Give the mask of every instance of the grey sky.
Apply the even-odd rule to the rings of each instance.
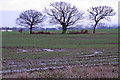
[[[58,1],[65,1],[71,3],[71,4],[76,6],[76,8],[77,6],[79,10],[82,10],[86,12],[86,10],[90,8],[91,6],[95,6],[104,5],[110,6],[115,10],[117,14],[115,16],[111,17],[112,21],[113,24],[117,24],[118,22],[118,1],[120,0],[0,0],[0,27],[3,26],[3,27],[6,26],[16,26],[15,20],[21,12],[26,10],[33,9],[40,11],[43,11],[44,8],[49,6],[50,3]],[[111,25],[111,22],[107,22],[110,23]]]

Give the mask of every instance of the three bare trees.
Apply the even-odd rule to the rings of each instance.
[[[46,7],[45,11],[51,18],[50,22],[57,24],[63,25],[62,26],[62,34],[65,34],[67,30],[67,27],[72,25],[78,22],[83,19],[83,16],[84,12],[80,11],[75,7],[77,6],[73,6],[69,3],[63,2],[54,2],[56,3],[51,3],[50,6],[52,8],[47,9]],[[36,26],[34,25],[37,25],[43,21],[45,17],[41,14],[43,13],[33,10],[27,10],[20,14],[19,18],[17,18],[17,24],[21,25],[22,26],[30,27],[30,33],[32,33],[32,28]],[[100,6],[96,7],[92,7],[89,9],[88,10],[90,19],[94,21],[95,23],[93,27],[93,33],[95,33],[95,29],[98,23],[103,19],[110,20],[110,16],[114,16],[115,14],[114,10],[111,7],[107,6]]]

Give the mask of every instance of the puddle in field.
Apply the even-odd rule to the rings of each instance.
[[[95,50],[94,54],[86,55],[83,56],[95,56],[95,55],[103,53],[104,52],[96,51]]]
[[[26,53],[30,51],[22,49],[21,49],[17,49],[21,52],[22,52]],[[18,51],[17,53],[19,53]]]
[[[60,49],[62,48],[58,49],[59,48],[53,49],[46,49],[48,48],[44,49],[36,48],[34,49],[35,48],[31,49],[25,49],[27,50],[23,49],[16,49],[19,51],[15,53],[19,53],[24,52],[24,53],[31,52],[41,52],[45,51],[50,52],[54,52],[55,51],[60,52],[73,51],[80,51],[80,49]]]
[[[31,66],[31,65],[52,65],[53,64],[54,65],[54,64],[66,64],[72,61],[69,61],[69,59],[60,59],[60,60],[53,59],[53,60],[44,60],[45,61],[35,60],[35,61],[28,61],[27,62],[26,61],[25,62],[23,61],[23,62],[20,61],[20,62],[18,61],[18,62],[15,62],[13,61],[12,62],[11,61],[7,63],[3,63],[4,66],[3,67],[5,68],[5,67],[9,68],[9,67],[22,67],[22,66]],[[77,58],[77,60],[76,60],[79,63],[85,62],[87,60],[87,62],[91,62],[91,61],[108,61],[108,60],[118,60],[118,57],[115,56],[109,56],[109,58],[103,56],[102,59],[100,58],[100,59],[89,59],[89,57],[88,56],[91,56],[91,55],[84,55],[83,57],[85,56],[87,56],[87,58],[84,58],[84,60],[80,61],[80,60],[82,57],[81,58]],[[47,61],[47,64],[46,61]],[[84,61],[84,60],[86,60]],[[5,65],[4,64],[5,64]]]
[[[96,51],[95,50],[94,54],[100,54],[104,52]]]
[[[39,49],[32,49],[28,50],[22,49],[18,49],[18,52],[15,53],[21,53],[21,52],[25,53],[30,52],[40,52],[41,50],[41,52],[45,51],[50,52],[55,52],[55,51],[59,52],[72,51],[81,51],[78,49],[73,50],[69,49],[41,49],[37,48]],[[94,53],[92,50],[93,54],[87,55],[84,56],[92,56],[103,53],[103,52],[98,51],[94,51]],[[83,54],[83,52],[81,53],[77,52],[76,55],[79,54]],[[71,55],[73,54],[69,54],[67,55]],[[90,52],[91,52],[91,51],[90,50]]]
[[[50,67],[46,67],[42,68],[37,68],[25,69],[16,70],[12,70],[0,71],[0,73],[5,73],[16,72],[29,71],[44,70],[51,69],[59,69],[57,68],[61,69],[59,68],[64,68],[64,66],[54,66]]]
[[[29,71],[27,72],[32,71],[42,70],[53,69],[61,69],[66,67],[70,67],[68,66],[52,66],[50,67],[38,68],[25,69],[15,70],[10,70],[0,71],[0,73],[5,73],[18,72]],[[118,64],[120,62],[113,62],[109,63],[103,63],[95,64],[91,64],[79,65],[80,67],[85,66],[94,66],[98,65],[111,64]]]
[[[55,50],[49,49],[42,49],[49,52],[53,52]]]
[[[93,56],[99,54],[103,53],[104,52],[96,51],[92,54],[86,55],[84,55],[83,51],[82,53],[77,53],[79,52],[75,53],[76,55],[81,54],[84,56]],[[69,55],[74,55],[72,53],[70,54],[66,54]]]
[[[91,60],[87,60],[87,62],[99,61],[103,61],[114,60],[118,60],[118,58],[114,58],[110,59],[97,59]],[[76,61],[76,62],[80,63],[85,61],[78,61],[80,62]]]
[[[67,67],[68,66],[54,66],[51,64],[62,64],[63,65],[69,63],[69,61],[64,61],[60,62],[60,60],[56,61],[50,60],[48,61],[54,61],[49,63],[41,62],[34,62],[36,63],[32,62],[31,63],[33,64],[29,64],[29,62],[27,66],[27,64],[23,62],[22,64],[20,63],[14,64],[16,63],[12,62],[6,65],[8,66],[5,66],[7,67],[4,66],[1,67],[4,68],[8,68],[9,70],[9,67],[15,68],[13,67],[20,67],[18,66],[22,67],[34,65],[39,65],[37,66],[41,65],[45,65],[46,67],[42,68],[36,68],[26,69],[14,70],[10,70],[0,71],[0,73],[4,73],[15,72],[30,71],[41,70],[39,69],[44,70],[48,69],[52,68],[50,69],[55,69]],[[58,51],[67,51],[69,50],[59,49],[53,49],[55,50],[51,49],[36,49],[32,50],[33,51],[38,51],[36,52],[43,51],[51,52]],[[101,51],[94,51],[93,54],[87,55],[82,55],[83,57],[88,56],[86,57],[98,55],[104,53]],[[98,59],[89,60],[85,61],[87,62],[92,61],[102,61],[113,60],[117,60],[117,58],[111,58],[113,59],[100,59],[102,60]],[[103,65],[104,63],[98,63],[100,64],[85,64],[83,65],[79,64],[79,66],[88,66],[99,65]],[[31,50],[18,49],[20,52],[24,52],[25,53],[30,52]],[[118,62],[113,62],[111,63],[110,64],[118,64]],[[80,63],[85,62],[84,60],[82,61],[78,61],[78,63]],[[50,64],[53,66],[51,67],[46,66],[46,65]],[[80,54],[80,53],[76,53],[76,54]],[[108,64],[109,63],[106,63],[104,64]],[[83,53],[81,53],[81,54],[85,54]],[[108,57],[110,58],[110,56]]]
[[[5,66],[7,67],[3,66],[2,68],[8,68],[12,67],[15,68],[20,67],[31,66],[35,65],[33,66],[37,65],[38,66],[45,65],[43,66],[50,65],[59,64],[57,65],[61,64],[64,65],[72,62],[70,61],[61,61],[63,62],[57,61],[53,61],[55,62],[43,63],[39,63],[31,64],[27,64],[25,65],[24,63],[20,64],[21,63],[17,64],[11,64],[11,63],[7,65]],[[87,60],[88,64],[89,62],[102,61],[114,60],[118,60],[118,58],[112,58],[110,59],[99,59]],[[81,61],[77,60],[76,62],[81,64],[82,63],[87,62],[85,61]],[[14,63],[13,61],[12,63]]]
[[[25,53],[30,52],[38,52],[42,51],[40,52],[44,51],[51,52],[57,51],[61,52],[66,50],[60,49],[53,49],[55,50],[51,49],[34,49],[28,50],[22,49],[18,49],[18,52],[15,53],[21,53],[21,52]]]

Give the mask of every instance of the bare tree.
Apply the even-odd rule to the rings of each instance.
[[[106,6],[100,6],[96,7],[91,7],[89,10],[88,8],[88,12],[91,14],[89,16],[91,17],[89,18],[95,22],[93,30],[94,35],[95,33],[95,29],[97,25],[102,19],[106,19],[106,20],[110,21],[110,16],[114,16],[115,14],[114,9],[110,8],[112,7]]]
[[[57,23],[61,25],[62,25],[62,31],[63,29],[62,34],[66,33],[67,27],[72,25],[79,21],[79,20],[83,19],[83,14],[85,13],[78,11],[78,10],[75,6],[71,6],[71,4],[70,3],[62,2],[54,2],[56,3],[51,3],[50,6],[52,8],[48,9],[45,9],[45,11],[48,15],[52,17],[50,21],[52,23]]]
[[[33,28],[37,25],[42,22],[45,17],[45,16],[42,15],[42,13],[35,10],[28,10],[23,12],[22,12],[16,20],[16,22],[17,24],[22,26],[29,27],[30,31],[30,34],[32,34],[32,28]]]

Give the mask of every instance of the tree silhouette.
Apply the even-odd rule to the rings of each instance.
[[[115,14],[114,9],[110,8],[112,7],[106,6],[99,6],[95,7],[90,7],[92,8],[88,9],[88,12],[91,14],[89,16],[91,20],[93,20],[95,22],[93,30],[94,35],[95,33],[95,29],[97,25],[102,19],[106,19],[106,20],[110,21],[110,16],[114,16]]]
[[[63,29],[62,34],[66,33],[67,27],[72,25],[79,21],[79,20],[83,19],[83,14],[85,13],[78,11],[78,10],[75,6],[71,6],[71,4],[70,3],[62,2],[54,2],[56,3],[51,3],[50,6],[52,8],[48,9],[46,7],[45,12],[51,17],[52,17],[50,21],[52,23],[57,23],[61,25],[62,25],[62,31]]]
[[[32,28],[36,26],[37,25],[42,22],[45,17],[45,16],[42,15],[42,13],[35,10],[28,10],[23,12],[22,12],[16,20],[16,22],[17,24],[22,26],[29,27],[30,31],[30,34],[32,34]]]

